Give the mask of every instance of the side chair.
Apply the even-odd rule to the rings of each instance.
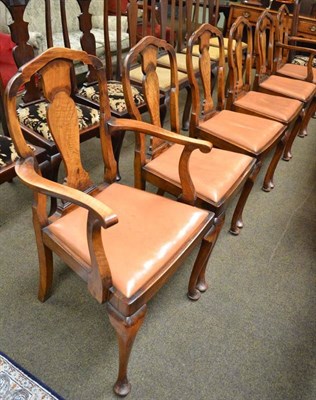
[[[300,100],[265,93],[258,91],[252,90],[253,41],[252,36],[252,27],[246,18],[240,16],[231,27],[229,34],[229,47],[228,51],[229,71],[229,88],[226,109],[265,118],[278,122],[286,126],[285,143],[285,149],[283,155],[283,159],[287,160],[291,158],[288,151],[301,126],[303,104]],[[244,31],[246,33],[247,41],[247,57],[243,63],[243,54],[241,43]],[[270,182],[269,187],[263,187],[267,192],[273,188],[273,182]]]
[[[187,58],[187,64],[193,99],[192,111],[190,123],[190,136],[202,138],[211,142],[215,147],[248,155],[256,159],[256,167],[247,183],[247,189],[249,194],[265,158],[275,149],[264,179],[263,190],[268,191],[274,186],[273,181],[274,173],[284,148],[286,126],[279,122],[256,116],[240,113],[225,109],[225,77],[224,44],[221,32],[216,28],[205,23],[191,36],[188,43]],[[217,82],[217,102],[215,103],[212,97],[212,85],[216,84],[212,79],[208,54],[211,38],[216,38],[219,42],[220,55],[219,60]],[[230,232],[237,235],[243,225],[241,216],[238,217],[238,205],[232,220]],[[195,47],[199,47],[200,73],[198,78],[194,72],[192,62],[193,56],[192,52]],[[245,200],[240,196],[240,203]]]
[[[316,85],[311,82],[293,79],[283,76],[274,74],[275,46],[275,20],[269,12],[265,10],[258,19],[255,31],[256,72],[256,76],[254,82],[254,90],[269,94],[273,94],[298,100],[303,103],[303,108],[301,112],[302,118],[299,135],[303,137],[307,134],[307,127],[311,117],[314,115],[316,108]],[[287,142],[283,159],[288,160],[292,157],[291,150],[291,146],[296,136],[291,136]]]
[[[240,221],[248,195],[248,185],[252,178],[255,161],[251,156],[234,152],[221,150],[213,147],[210,154],[201,154],[195,151],[192,155],[189,166],[192,177],[191,181],[186,182],[186,187],[196,186],[196,198],[181,194],[181,188],[182,176],[178,169],[178,163],[184,162],[183,147],[178,144],[171,145],[164,140],[158,140],[154,137],[151,141],[151,158],[146,153],[147,148],[144,135],[137,135],[137,145],[135,151],[135,187],[144,189],[147,181],[157,187],[159,194],[169,193],[181,201],[211,210],[215,213],[215,221],[218,237],[224,222],[226,209],[231,200],[238,191],[242,191],[241,197],[236,210],[236,221]],[[173,132],[180,133],[179,122],[179,91],[176,72],[177,68],[174,48],[165,41],[152,37],[148,37],[143,39],[130,51],[125,60],[123,72],[123,81],[126,100],[130,114],[137,120],[141,120],[141,116],[133,102],[129,74],[134,58],[141,58],[143,73],[143,89],[149,109],[150,121],[155,126],[161,126],[157,105],[158,94],[158,77],[155,70],[157,61],[155,57],[161,48],[169,55],[170,63],[170,79],[172,88],[169,107],[170,113],[170,125]],[[233,226],[233,232],[237,231],[237,227]]]
[[[209,142],[183,137],[158,127],[137,121],[112,118],[110,111],[104,67],[99,59],[84,52],[61,48],[51,48],[22,67],[7,87],[5,98],[9,129],[20,158],[16,167],[17,174],[24,184],[34,190],[33,220],[39,259],[39,299],[44,302],[49,296],[53,279],[53,252],[57,255],[86,282],[89,292],[100,303],[105,303],[110,322],[117,333],[119,346],[119,372],[114,388],[115,394],[126,396],[132,387],[127,377],[128,361],[136,335],[144,320],[148,302],[180,266],[195,247],[200,245],[189,283],[189,293],[198,293],[198,281],[201,271],[205,270],[214,241],[214,213],[116,183],[116,165],[111,144],[110,131],[125,129],[147,133],[181,145],[183,153],[179,167],[184,191],[194,198],[195,189],[184,185],[191,180],[188,164],[191,153],[196,150],[208,153],[212,147]],[[65,165],[65,178],[64,185],[42,177],[33,153],[26,144],[16,113],[16,97],[18,88],[31,80],[34,74],[39,74],[44,97],[48,100],[47,115],[48,123]],[[104,161],[104,179],[100,185],[94,184],[81,164],[78,121],[75,103],[71,97],[71,72],[74,60],[88,65],[95,70],[99,84],[100,104],[100,148]],[[50,217],[45,209],[49,197],[61,198],[68,205],[60,212]]]

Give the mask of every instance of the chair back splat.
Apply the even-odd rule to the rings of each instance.
[[[34,191],[33,220],[38,252],[40,279],[38,298],[43,302],[49,297],[53,280],[53,252],[57,255],[85,281],[92,296],[100,303],[105,303],[110,322],[117,333],[119,346],[119,366],[118,377],[114,385],[115,394],[126,396],[131,388],[127,375],[128,362],[134,340],[146,314],[147,303],[184,262],[195,248],[199,247],[188,286],[188,296],[196,301],[206,289],[204,274],[214,242],[215,229],[213,213],[114,182],[116,175],[116,166],[111,143],[111,134],[123,130],[142,132],[181,144],[184,148],[184,159],[180,163],[184,197],[189,192],[195,197],[194,187],[187,184],[191,180],[187,162],[194,149],[207,153],[212,149],[208,142],[184,137],[158,127],[138,121],[111,117],[105,72],[102,62],[97,58],[84,52],[55,47],[48,50],[22,67],[6,87],[5,98],[9,129],[20,158],[15,169],[21,181]],[[53,137],[64,162],[66,179],[64,185],[42,177],[31,149],[27,146],[17,117],[16,98],[19,88],[29,82],[36,73],[40,79],[43,95],[48,101],[47,118]],[[92,68],[98,80],[100,101],[100,136],[105,172],[101,184],[95,186],[82,164],[80,154],[80,136],[76,107],[71,95],[72,80],[71,73],[74,62],[80,62]],[[59,198],[66,203],[62,210],[49,217],[46,207],[47,197]]]

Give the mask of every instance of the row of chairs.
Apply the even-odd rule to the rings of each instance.
[[[89,291],[100,303],[106,303],[110,321],[118,335],[120,355],[119,373],[114,389],[118,395],[126,395],[131,390],[127,375],[128,360],[135,337],[144,319],[148,301],[177,269],[195,246],[201,245],[189,280],[188,297],[196,301],[207,288],[205,274],[208,260],[223,224],[227,207],[234,195],[241,191],[230,229],[236,235],[243,226],[242,211],[264,159],[275,148],[263,185],[266,192],[273,188],[273,174],[285,146],[292,142],[302,126],[302,120],[315,111],[315,84],[301,80],[296,96],[307,95],[306,101],[289,94],[289,87],[297,84],[297,80],[270,76],[260,63],[265,57],[265,52],[273,46],[274,34],[266,35],[274,29],[269,13],[265,11],[258,21],[256,38],[259,54],[257,68],[257,91],[251,89],[251,73],[253,61],[251,26],[242,16],[233,26],[227,43],[230,81],[227,102],[225,87],[225,44],[220,31],[211,25],[203,25],[191,35],[186,52],[188,77],[192,91],[192,112],[190,120],[190,137],[180,135],[178,74],[176,53],[173,46],[165,41],[154,37],[144,37],[128,54],[123,65],[123,84],[127,109],[134,119],[116,118],[111,113],[104,65],[96,58],[83,52],[58,48],[53,48],[23,66],[7,88],[5,100],[9,130],[21,160],[17,161],[16,171],[21,180],[34,190],[33,220],[39,256],[40,272],[39,300],[43,301],[49,296],[53,275],[53,251],[58,255],[87,282]],[[33,82],[35,75],[47,103],[47,119],[51,134],[66,168],[66,185],[43,177],[33,152],[26,143],[16,111],[16,101],[19,88]],[[72,94],[74,60],[87,64],[98,81],[100,115],[99,134],[105,167],[104,182],[96,187],[81,164],[78,113]],[[158,194],[171,193],[179,202],[115,183],[117,170],[111,139],[114,134],[124,131],[135,131],[135,187],[143,190],[147,181],[158,187]],[[157,70],[160,53],[169,58],[170,89],[168,99],[171,130],[162,129],[161,94]],[[150,123],[144,122],[134,97],[131,75],[135,61],[141,59],[142,91],[150,117]],[[217,105],[211,96],[214,80],[209,51],[215,40],[219,53],[217,77]],[[49,217],[46,203],[50,197],[64,200],[64,207]],[[149,158],[146,148],[145,136],[151,137]],[[193,67],[194,56],[199,58],[199,74]],[[270,80],[275,85],[267,90],[263,83]],[[247,32],[247,48],[243,40],[243,32]]]

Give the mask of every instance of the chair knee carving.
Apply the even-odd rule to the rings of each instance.
[[[191,153],[194,149],[207,153],[212,149],[208,142],[182,137],[166,130],[143,122],[111,118],[104,67],[100,60],[84,52],[67,49],[51,48],[21,68],[6,90],[5,101],[8,114],[8,126],[20,158],[16,167],[17,176],[34,191],[33,220],[39,259],[40,282],[38,297],[43,302],[49,296],[53,277],[53,252],[57,255],[86,281],[89,292],[99,303],[106,303],[109,319],[117,334],[119,345],[119,374],[113,390],[120,396],[127,395],[131,387],[127,377],[128,361],[135,337],[144,320],[148,302],[180,266],[195,247],[200,246],[189,283],[189,294],[197,290],[199,278],[205,269],[212,249],[215,229],[213,213],[116,183],[116,164],[112,150],[110,134],[122,128],[150,134],[182,145],[184,149],[180,167],[184,182],[190,181],[188,162]],[[65,165],[66,181],[62,184],[42,177],[33,154],[26,144],[16,113],[16,102],[17,88],[31,80],[35,73],[41,76],[43,94],[49,103],[47,110],[48,123]],[[101,185],[95,185],[81,163],[80,153],[78,119],[74,102],[71,96],[71,70],[73,61],[79,61],[90,66],[95,71],[99,83],[100,103],[100,129],[101,149],[105,166]],[[46,210],[47,199],[52,196],[67,201],[66,207],[59,213],[49,216]],[[183,191],[189,192],[195,197],[194,188],[183,187]]]

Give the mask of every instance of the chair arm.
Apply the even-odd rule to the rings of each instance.
[[[206,141],[187,137],[181,135],[164,129],[151,124],[136,120],[122,119],[112,119],[108,121],[109,132],[130,130],[151,135],[163,140],[169,141],[184,146],[179,162],[179,174],[181,185],[182,193],[178,199],[188,204],[194,205],[196,201],[196,192],[189,170],[189,160],[192,152],[197,149],[204,153],[210,152],[212,148],[212,144]]]
[[[276,45],[276,47],[279,47],[284,48],[290,50],[292,50],[302,52],[306,52],[311,54],[312,55],[316,56],[316,49],[312,49],[312,48],[298,46],[292,45],[287,45],[280,42],[277,42]],[[294,39],[298,39],[300,38],[296,38]],[[315,43],[316,45],[316,42]]]
[[[34,159],[30,157],[24,160],[17,161],[16,168],[17,176],[29,187],[38,192],[70,202],[87,209],[91,213],[93,214],[95,218],[99,220],[100,224],[103,228],[107,228],[117,223],[118,222],[118,218],[111,209],[98,200],[87,194],[76,189],[54,182],[42,177],[35,171],[34,164]]]
[[[294,36],[290,36],[288,39],[289,42],[296,41],[294,42],[299,42],[311,44],[311,45],[316,46],[316,41],[315,39],[311,39],[307,38]]]
[[[158,138],[185,146],[188,145],[195,149],[199,149],[201,152],[206,153],[210,152],[213,147],[211,143],[204,140],[197,139],[184,136],[177,133],[172,132],[163,128],[144,122],[135,120],[127,119],[119,119],[111,118],[107,123],[109,127],[110,134],[116,131],[128,131],[126,130],[134,131],[157,137]]]

